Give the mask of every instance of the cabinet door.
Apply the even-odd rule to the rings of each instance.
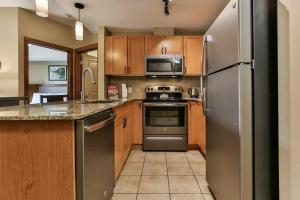
[[[123,131],[123,118],[117,116],[115,120],[115,177],[117,178],[119,175],[121,171],[123,163],[123,151],[124,147],[123,142],[124,144]]]
[[[205,116],[204,118],[201,102],[195,101],[190,101],[188,105],[188,144],[191,145],[198,145],[203,152],[205,152],[206,148],[206,139],[205,120]]]
[[[192,101],[191,100],[188,104],[188,144],[191,145],[197,145],[198,143],[198,135],[197,131],[200,129],[197,130],[197,123],[198,125],[197,118],[196,120],[198,110],[197,109],[196,102]]]
[[[142,101],[134,101],[133,104],[133,122],[135,123],[132,123],[133,127],[133,144],[136,144],[141,145],[142,143],[142,109]]]
[[[131,113],[133,112],[128,109],[125,114],[124,129],[124,163],[125,161],[126,160],[131,148],[131,143],[132,139],[131,134]]]
[[[201,59],[202,49],[203,43],[202,45],[203,37],[201,36],[184,36],[184,46],[185,66],[185,74],[188,75],[200,75],[201,73]]]
[[[147,55],[156,54],[163,54],[163,44],[164,46],[163,41],[164,37],[162,36],[146,36],[145,47],[145,52]]]
[[[112,37],[106,37],[105,40],[105,59],[104,63],[105,67],[105,75],[112,75],[113,73],[113,41]]]
[[[200,102],[198,102],[196,103],[201,105],[197,105],[200,107],[199,120],[198,124],[199,123],[200,124],[199,127],[200,125],[198,140],[198,145],[202,151],[203,152],[206,154],[206,118],[203,114],[203,110],[202,106]]]
[[[144,63],[145,45],[145,37],[143,36],[128,36],[128,71],[129,75],[144,75]]]
[[[126,74],[127,70],[127,36],[112,36],[113,42],[113,74],[120,75]]]
[[[165,39],[164,44],[166,48],[164,51],[165,54],[183,54],[183,36],[166,36]]]

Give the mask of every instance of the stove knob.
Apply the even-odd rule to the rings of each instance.
[[[153,91],[153,88],[151,88],[151,91]]]

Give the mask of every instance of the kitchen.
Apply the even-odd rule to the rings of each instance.
[[[72,42],[75,53],[74,75],[69,69],[68,87],[74,91],[68,93],[69,102],[55,102],[43,105],[27,105],[26,97],[3,97],[0,102],[7,106],[0,108],[0,124],[1,158],[0,165],[3,170],[0,193],[4,199],[81,199],[89,200],[98,199],[206,199],[278,199],[278,156],[276,152],[276,137],[269,133],[276,130],[277,107],[265,106],[276,102],[277,88],[273,88],[275,73],[266,63],[273,62],[276,45],[272,48],[265,44],[274,38],[273,32],[265,27],[269,22],[267,13],[275,5],[254,4],[264,11],[256,9],[251,10],[251,1],[233,1],[217,4],[220,8],[203,33],[180,32],[177,28],[155,28],[151,31],[137,32],[132,25],[132,31],[122,33],[111,28],[99,27],[97,37],[84,33],[90,42],[83,43]],[[83,69],[76,55],[97,48],[98,65]],[[170,2],[163,0],[158,8],[162,18],[176,15],[176,0]],[[90,98],[86,89],[97,82],[98,99]],[[76,7],[82,15],[86,14],[84,5],[77,3]],[[25,105],[11,106],[20,100],[25,100]],[[25,13],[33,18],[34,13]],[[257,87],[263,82],[265,87]],[[19,15],[26,11],[18,10]],[[266,83],[265,79],[274,80]],[[42,41],[29,40],[38,43]],[[19,90],[23,92],[21,85]]]

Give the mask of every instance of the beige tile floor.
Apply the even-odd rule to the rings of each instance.
[[[213,200],[207,185],[205,174],[206,174],[206,162],[199,151],[177,152],[144,152],[140,150],[133,150],[128,159],[115,186],[113,200]]]

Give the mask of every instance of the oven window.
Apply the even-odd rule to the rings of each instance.
[[[147,62],[147,72],[173,72],[172,61],[173,60],[167,59],[148,59]]]
[[[183,107],[146,107],[145,112],[145,124],[146,126],[163,127],[184,127],[185,125],[185,108]]]

